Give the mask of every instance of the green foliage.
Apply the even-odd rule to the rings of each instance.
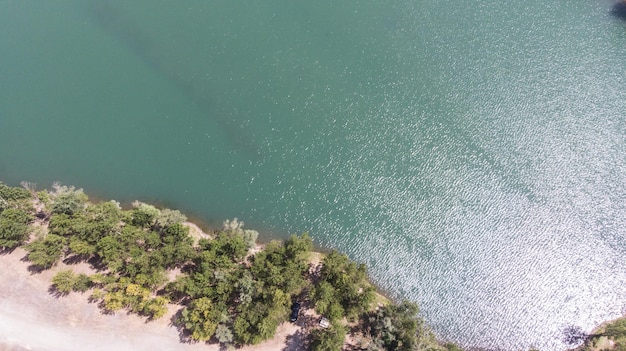
[[[92,300],[99,300],[104,298],[105,294],[106,293],[99,288],[95,288],[92,293],[92,294],[90,298]]]
[[[235,320],[234,325],[234,336],[236,343],[241,345],[250,344],[257,344],[273,337],[278,326],[281,322],[285,321],[289,313],[289,305],[290,299],[288,295],[279,289],[274,289],[273,291],[257,296],[253,302],[244,309],[240,313]]]
[[[139,202],[133,203],[134,208],[132,211],[132,224],[135,226],[145,228],[151,228],[155,223],[159,214],[159,210],[154,206]]]
[[[122,245],[120,241],[114,237],[110,236],[106,236],[99,241],[96,246],[96,252],[100,257],[102,261],[106,264],[111,271],[115,271],[119,270],[122,266],[124,262],[123,257]]]
[[[75,275],[73,271],[69,269],[58,272],[52,279],[53,285],[57,291],[61,293],[66,294],[73,290],[74,291],[84,292],[88,290],[91,286],[91,280],[87,275],[83,274]]]
[[[330,328],[324,329],[316,329],[311,332],[310,337],[310,350],[315,351],[339,351],[341,350],[345,340],[346,330],[343,326],[338,323],[333,323]]]
[[[7,203],[14,201],[26,199],[30,199],[32,196],[28,190],[21,187],[11,187],[4,184],[0,181],[0,203],[3,199]]]
[[[234,338],[233,334],[230,328],[227,326],[223,324],[218,324],[218,325],[215,332],[215,336],[218,341],[223,344],[230,344],[233,342]]]
[[[390,350],[409,351],[415,349],[418,342],[418,333],[422,326],[422,321],[418,317],[419,310],[417,304],[405,301],[398,305],[393,304],[385,306],[369,314],[368,321],[368,332],[375,341],[380,341],[386,350]]]
[[[346,256],[335,251],[331,251],[324,259],[322,263],[323,265],[320,274],[320,283],[311,290],[311,297],[319,313],[332,320],[338,319],[344,316],[353,319],[367,311],[374,297],[374,290],[367,280],[366,266],[362,264],[358,265]]]
[[[58,272],[52,279],[53,285],[57,291],[67,294],[73,290],[74,284],[76,277],[73,271],[69,269],[63,270]]]
[[[457,344],[450,342],[448,342],[443,345],[447,351],[463,351]],[[529,351],[540,351],[538,350],[532,350],[532,349]]]
[[[233,263],[239,262],[244,258],[247,253],[248,248],[242,236],[236,232],[226,231],[219,232],[213,240],[202,239],[198,242],[203,252],[207,252],[217,257],[221,256],[228,259]]]
[[[259,232],[252,230],[243,230],[244,222],[240,221],[235,217],[232,221],[228,220],[224,221],[223,226],[224,231],[237,234],[241,236],[246,244],[247,244],[248,248],[252,248],[256,247],[256,241],[258,237]]]
[[[160,296],[149,300],[143,307],[142,314],[149,316],[152,319],[158,319],[164,316],[168,312],[167,305],[170,301],[166,298]]]
[[[190,306],[184,309],[182,313],[180,322],[184,325],[185,329],[191,333],[191,339],[198,341],[207,341],[213,336],[222,317],[223,311],[216,307],[209,298],[200,298],[193,301]]]
[[[622,350],[626,350],[626,318],[621,318],[607,324],[604,328],[603,332],[599,335],[607,337],[615,342],[615,350],[621,351]]]
[[[303,289],[306,283],[304,277],[308,269],[308,264],[307,259],[310,252],[311,242],[310,237],[305,234],[300,238],[292,235],[283,246],[280,242],[274,241],[269,243],[264,250],[256,254],[253,258],[250,270],[254,278],[261,283],[262,289],[278,288],[290,294],[297,294]]]
[[[28,223],[32,220],[32,216],[21,209],[13,208],[8,208],[0,213],[0,248],[12,249],[22,244],[28,238],[29,230]]]
[[[156,227],[162,229],[167,228],[175,224],[180,224],[186,221],[187,217],[178,210],[165,209],[161,209],[156,218]]]
[[[54,184],[53,187],[54,191],[50,195],[52,209],[52,213],[61,214],[73,215],[83,211],[88,200],[87,196],[82,189],[76,189],[72,186],[62,186],[59,184]]]
[[[50,234],[43,238],[37,239],[25,247],[28,252],[27,258],[33,265],[46,270],[56,264],[63,254],[66,242],[66,239],[60,236],[54,234]]]
[[[91,288],[92,283],[91,282],[90,277],[85,274],[82,273],[75,277],[72,288],[74,291],[83,292],[84,292]]]
[[[68,246],[71,252],[77,255],[82,256],[90,256],[96,253],[96,246],[92,245],[76,236],[72,236],[69,240],[69,244]]]

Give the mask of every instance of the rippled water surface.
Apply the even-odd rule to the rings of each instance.
[[[162,1],[7,1],[0,2],[0,178],[13,185],[26,178],[47,187],[54,179],[82,187],[96,196],[127,201],[139,199],[182,209],[214,226],[234,216],[265,232],[265,239],[309,230],[320,247],[335,247],[370,265],[372,277],[393,296],[418,301],[429,324],[443,338],[465,346],[510,350],[537,348],[548,351],[566,349],[562,331],[575,326],[587,332],[602,321],[626,313],[626,22],[611,13],[612,1],[449,1]]]

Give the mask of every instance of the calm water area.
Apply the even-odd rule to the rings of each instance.
[[[612,12],[612,0],[344,1],[321,0],[55,1],[1,0],[0,5],[0,179],[13,186],[26,179],[46,188],[56,181],[84,188],[89,195],[128,203],[137,199],[183,210],[211,227],[236,216],[268,240],[308,231],[319,248],[336,248],[369,265],[372,279],[391,295],[420,303],[422,315],[441,338],[469,347],[497,350],[564,350],[564,331],[575,326],[587,332],[603,321],[626,313],[626,23]]]

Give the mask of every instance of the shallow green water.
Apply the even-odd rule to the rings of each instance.
[[[626,138],[626,63],[626,23],[609,13],[614,3],[607,1],[529,1],[510,4],[489,0],[470,3],[410,1],[381,2],[295,1],[151,1],[4,1],[0,1],[0,179],[12,184],[27,179],[46,187],[56,180],[82,187],[90,194],[123,201],[146,200],[180,208],[214,226],[234,216],[263,231],[266,239],[309,230],[320,247],[335,247],[370,265],[372,277],[393,295],[418,301],[428,322],[440,336],[464,345],[492,349],[564,349],[563,330],[574,325],[586,331],[626,310]]]

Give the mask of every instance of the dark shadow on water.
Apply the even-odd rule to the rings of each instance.
[[[588,334],[583,331],[581,327],[575,326],[569,326],[564,329],[563,334],[563,342],[569,345],[578,345],[584,342],[588,338]]]
[[[622,1],[618,1],[618,2],[614,4],[610,12],[612,16],[613,16],[621,20],[622,20],[626,21],[626,2]]]

